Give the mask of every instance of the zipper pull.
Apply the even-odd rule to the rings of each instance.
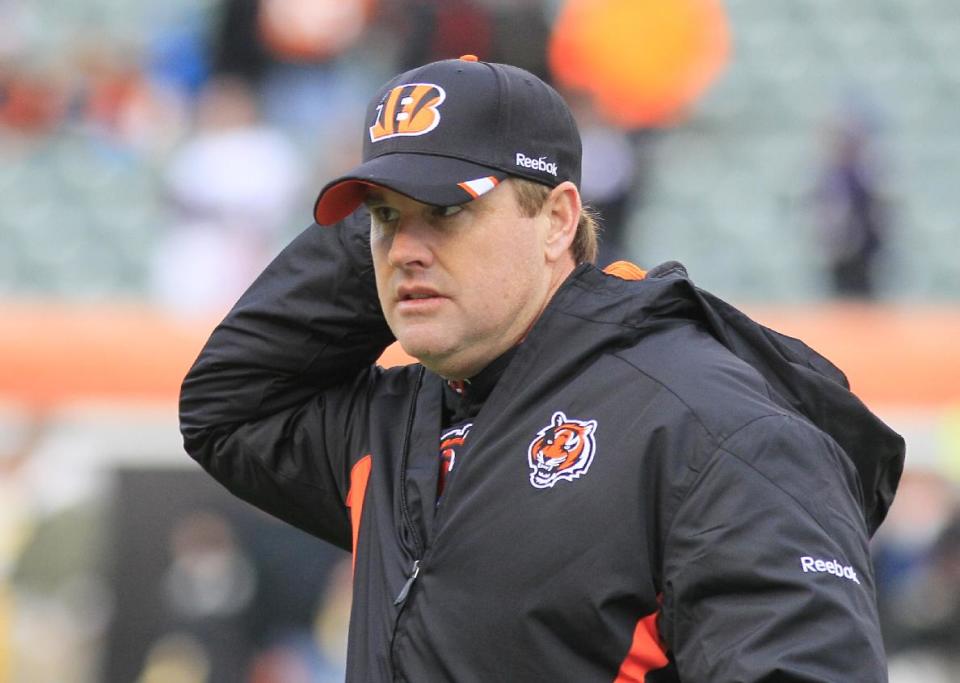
[[[395,600],[393,605],[400,605],[406,600],[413,584],[419,574],[420,566],[420,560],[416,560],[413,565],[412,573],[407,580]]]

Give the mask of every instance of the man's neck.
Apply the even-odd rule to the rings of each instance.
[[[493,355],[480,358],[466,364],[464,368],[456,371],[445,372],[421,360],[424,365],[449,381],[464,381],[478,374],[500,356],[524,341],[543,314],[558,291],[577,267],[573,259],[570,255],[560,263],[556,263],[550,272],[546,290],[541,300],[541,304],[534,314],[529,317],[529,322],[519,335],[504,338],[504,343]]]

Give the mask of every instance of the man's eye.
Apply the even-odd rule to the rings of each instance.
[[[370,207],[369,211],[376,221],[383,223],[389,223],[395,221],[399,218],[399,211],[389,206],[376,206]]]
[[[464,209],[459,205],[454,205],[452,206],[437,206],[433,207],[433,215],[437,217],[449,217],[455,215]]]

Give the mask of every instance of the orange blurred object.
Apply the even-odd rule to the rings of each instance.
[[[719,0],[671,0],[667,3],[632,0],[567,0],[555,24],[549,48],[550,66],[558,83],[564,87],[589,93],[602,113],[612,122],[627,128],[668,125],[675,123],[721,72],[729,59],[730,40],[726,15]]]
[[[182,379],[218,320],[178,320],[146,307],[113,305],[76,305],[0,302],[0,397],[40,409],[83,399],[148,400],[175,406]],[[844,369],[855,392],[870,405],[941,407],[960,405],[960,360],[956,340],[960,338],[960,311],[955,308],[893,307],[848,304],[828,304],[796,307],[773,306],[748,308],[748,313],[758,321],[804,341]],[[396,344],[386,350],[380,361],[384,367],[413,362]]]
[[[183,378],[219,319],[181,319],[145,306],[116,304],[72,305],[61,303],[18,302],[0,300],[0,400],[12,400],[34,409],[44,410],[77,400],[124,400],[154,402],[175,405]],[[414,362],[395,344],[385,352],[380,361],[386,367]]]

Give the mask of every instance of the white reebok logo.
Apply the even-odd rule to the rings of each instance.
[[[812,572],[815,573],[827,573],[853,581],[859,585],[860,581],[853,567],[849,565],[844,565],[837,560],[827,561],[809,556],[801,556],[800,561],[804,573]]]
[[[546,157],[532,158],[527,156],[521,152],[517,152],[515,156],[515,165],[523,167],[546,172],[556,177],[558,175],[557,162],[546,161]]]

